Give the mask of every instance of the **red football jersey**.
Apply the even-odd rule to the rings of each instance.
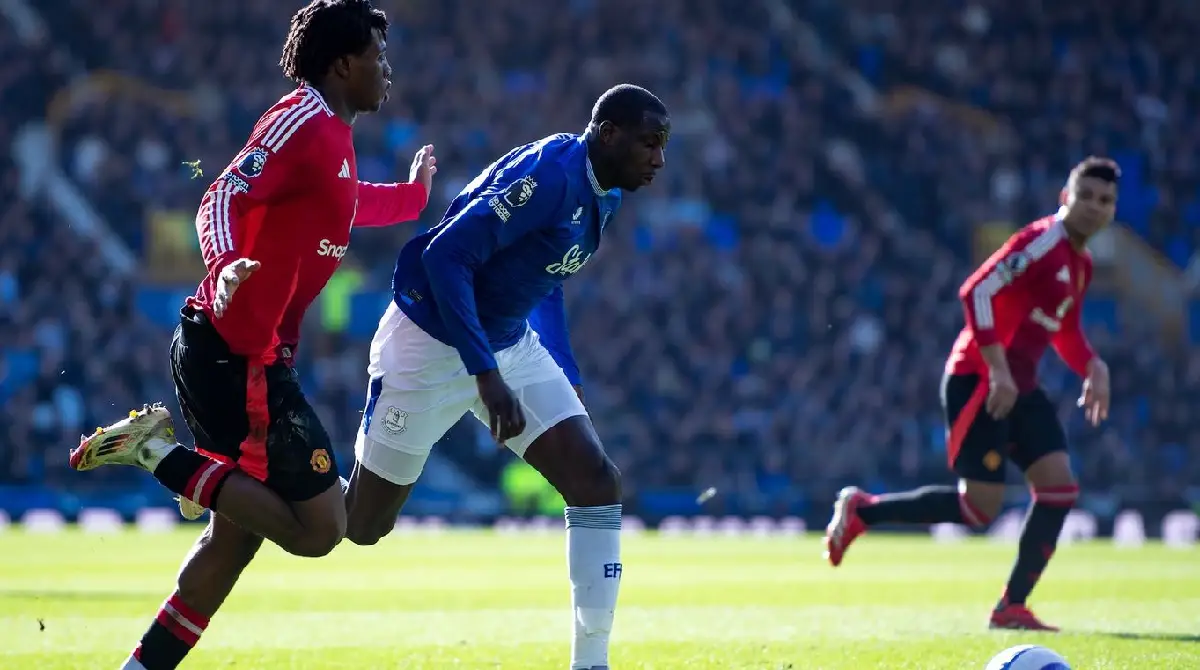
[[[417,219],[429,196],[421,184],[372,184],[358,181],[351,126],[335,115],[317,90],[303,85],[281,99],[259,119],[243,149],[205,192],[195,222],[208,275],[188,303],[206,312],[232,352],[267,363],[291,359],[297,345],[303,316],[340,264],[347,250],[352,226],[379,226]],[[262,266],[238,288],[223,317],[216,319],[211,308],[220,271],[241,256],[260,262]]]
[[[1019,391],[1026,392],[1037,387],[1037,367],[1048,345],[1052,345],[1064,361],[1077,373],[1084,377],[1088,365],[1095,355],[1081,328],[1080,309],[1094,269],[1088,251],[1078,251],[1071,245],[1062,222],[1058,217],[1047,217],[1031,223],[1017,232],[966,280],[958,292],[966,313],[966,325],[957,338],[947,362],[947,373],[987,375],[987,367],[978,348],[998,343],[1005,346],[1009,365]]]

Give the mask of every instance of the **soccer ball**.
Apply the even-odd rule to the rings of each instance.
[[[1008,648],[997,655],[986,665],[985,670],[1070,670],[1070,666],[1063,657],[1051,650],[1040,646],[1027,644]]]

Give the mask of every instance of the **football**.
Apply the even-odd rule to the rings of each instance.
[[[1020,645],[1004,650],[997,655],[986,665],[985,670],[1070,670],[1070,666],[1065,659],[1055,652],[1047,648],[1035,645]]]

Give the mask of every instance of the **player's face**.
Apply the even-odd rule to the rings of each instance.
[[[1092,177],[1078,177],[1069,183],[1066,190],[1066,200],[1067,214],[1078,233],[1087,236],[1094,235],[1110,223],[1114,219],[1117,199],[1117,188],[1115,183]]]
[[[358,111],[367,112],[374,112],[379,110],[388,97],[388,90],[391,84],[390,79],[391,69],[386,56],[386,41],[382,33],[376,29],[371,43],[363,53],[351,58],[350,79],[349,83],[351,99]]]
[[[670,129],[670,119],[660,115],[647,113],[642,125],[636,128],[616,129],[613,138],[613,146],[618,168],[619,181],[618,187],[625,191],[635,191],[642,187],[651,184],[658,172],[665,164],[665,147],[669,137]]]

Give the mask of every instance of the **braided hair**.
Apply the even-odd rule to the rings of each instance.
[[[374,30],[385,34],[389,24],[384,12],[374,7],[369,0],[313,0],[292,16],[289,30],[279,63],[285,75],[296,83],[320,84],[332,64],[339,58],[364,52],[372,43]]]

